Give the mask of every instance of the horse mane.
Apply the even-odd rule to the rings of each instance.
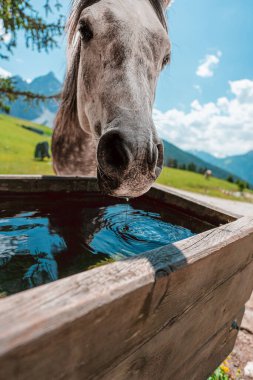
[[[68,36],[68,45],[67,49],[68,53],[68,67],[61,98],[60,108],[57,115],[55,123],[57,128],[60,128],[67,124],[76,125],[76,128],[80,126],[77,115],[77,77],[80,55],[80,41],[76,41],[76,31],[81,14],[84,9],[102,0],[72,0],[70,16],[66,28]],[[162,0],[149,0],[149,1],[162,25],[167,31],[167,26]]]

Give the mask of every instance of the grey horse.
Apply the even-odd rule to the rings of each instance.
[[[100,187],[103,192],[112,196],[129,197],[139,196],[147,192],[161,172],[163,163],[163,145],[157,134],[152,115],[157,80],[161,70],[170,62],[171,48],[167,31],[165,11],[171,0],[75,0],[72,5],[72,9],[67,26],[68,34],[67,72],[60,106],[56,119],[52,146],[54,170],[59,175],[90,176],[97,175]]]

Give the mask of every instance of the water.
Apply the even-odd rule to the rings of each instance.
[[[9,200],[0,204],[2,210],[0,216],[0,296],[10,295],[26,289],[31,288],[113,261],[132,256],[184,239],[193,235],[189,229],[168,222],[168,212],[153,206],[134,201],[130,203],[110,201],[98,202],[94,200],[63,198],[61,199],[36,199],[28,202],[24,199],[17,199]]]

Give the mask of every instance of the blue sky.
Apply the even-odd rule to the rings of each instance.
[[[185,149],[203,149],[220,156],[241,153],[253,149],[253,112],[252,108],[253,98],[253,0],[175,0],[168,12],[169,29],[173,48],[171,65],[161,75],[157,90],[154,117],[161,135]],[[21,37],[14,56],[8,61],[1,61],[0,67],[14,74],[19,74],[28,80],[52,70],[61,81],[63,77],[65,65],[65,45],[63,36],[60,40],[60,48],[47,54],[43,53],[39,54],[26,49]],[[67,14],[68,0],[64,0],[62,3]],[[45,0],[36,1],[36,6],[41,7]],[[239,115],[242,108],[244,115]],[[235,116],[234,109],[239,110]]]

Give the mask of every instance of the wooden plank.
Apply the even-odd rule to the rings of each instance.
[[[64,193],[73,192],[98,192],[99,190],[96,177],[73,177],[39,176],[30,176],[18,175],[16,176],[0,176],[0,195],[4,193],[16,193],[14,194],[23,193],[37,193],[60,192],[66,192]]]
[[[184,380],[188,379],[193,380],[206,380],[224,360],[232,351],[234,347],[238,333],[238,331],[231,328],[231,323],[229,322],[210,339],[205,345],[200,347],[198,351],[193,354],[185,363],[180,366],[176,372],[172,373],[168,379],[170,378],[174,380]],[[243,308],[234,318],[237,322],[238,326],[240,326],[243,316],[245,308]]]
[[[252,290],[253,264],[253,260],[244,270],[239,272],[193,305],[183,315],[175,317],[173,321],[162,327],[160,331],[118,365],[111,370],[107,371],[104,377],[100,374],[92,379],[102,378],[105,380],[128,380],[126,379],[136,380],[141,379],[150,380],[154,379],[165,380],[169,379],[169,374],[171,374],[171,378],[176,379],[184,380],[184,377],[177,377],[176,374],[180,367],[186,365],[185,362],[204,345],[228,322],[231,326],[234,318],[239,308],[243,307],[250,295]],[[215,369],[215,367],[211,367],[211,371]],[[159,368],[159,377],[157,370]]]
[[[73,377],[78,368],[82,368],[82,378],[88,379],[105,372],[118,365],[156,336],[164,327],[168,327],[188,313],[232,278],[237,276],[248,267],[252,267],[253,245],[253,218],[243,218],[228,225],[201,234],[194,237],[131,259],[115,263],[67,278],[56,282],[0,301],[0,375],[10,379],[22,379],[33,378],[46,380],[45,374],[50,374],[51,378],[79,378]],[[248,277],[240,277],[241,285],[237,283],[236,289],[244,289],[238,303],[244,303],[253,286],[252,282],[248,283]],[[228,308],[224,313],[228,318],[232,312]],[[221,326],[217,323],[217,329]]]
[[[227,223],[231,222],[239,218],[240,216],[220,209],[216,207],[207,204],[201,201],[198,201],[189,197],[185,195],[178,194],[176,190],[166,189],[166,186],[156,185],[151,188],[151,189],[147,195],[148,196],[160,202],[169,204],[177,210],[184,210],[184,212],[196,217],[200,217],[204,220],[216,226]]]

